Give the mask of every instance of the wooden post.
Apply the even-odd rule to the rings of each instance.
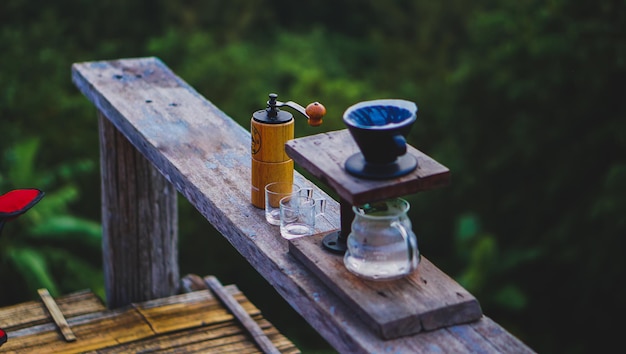
[[[178,292],[179,278],[177,242],[178,238],[177,194],[175,189],[102,113],[98,112],[100,137],[103,243],[103,262],[107,307],[116,308],[135,302],[139,302],[169,296]]]

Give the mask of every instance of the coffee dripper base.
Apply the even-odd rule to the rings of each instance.
[[[325,249],[330,252],[337,254],[343,254],[346,252],[347,248],[345,237],[342,237],[340,230],[330,233],[323,238],[322,243]]]
[[[382,164],[371,163],[366,161],[363,154],[359,152],[349,157],[346,161],[344,166],[347,172],[354,176],[366,179],[381,180],[397,178],[408,174],[414,171],[418,166],[417,159],[412,155],[408,153],[398,157],[396,160],[390,163]]]

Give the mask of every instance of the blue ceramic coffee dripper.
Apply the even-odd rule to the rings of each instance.
[[[361,152],[355,154],[346,159],[345,166],[347,172],[355,176],[368,179],[388,179],[402,176],[411,172],[417,168],[417,159],[412,155],[407,153],[407,147],[406,138],[416,118],[418,108],[414,102],[398,99],[381,99],[361,102],[349,107],[344,113],[343,120]]]

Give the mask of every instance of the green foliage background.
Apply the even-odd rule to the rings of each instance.
[[[412,218],[422,252],[445,272],[452,275],[478,298],[485,313],[541,353],[592,353],[620,344],[619,323],[625,312],[626,158],[626,1],[606,0],[494,1],[320,1],[170,0],[110,1],[68,0],[44,1],[4,0],[0,6],[0,193],[18,187],[39,187],[49,193],[24,219],[7,224],[0,240],[0,302],[2,306],[32,298],[40,286],[49,287],[57,295],[88,287],[101,293],[98,230],[100,208],[96,111],[70,82],[70,65],[75,62],[157,55],[187,82],[246,128],[252,112],[263,107],[270,91],[303,104],[320,100],[329,111],[322,130],[296,123],[298,136],[343,128],[340,115],[349,105],[369,98],[403,98],[415,101],[420,109],[410,143],[452,169],[452,183],[445,188],[407,197],[412,204]],[[230,248],[186,202],[181,199],[181,272],[216,275],[224,282],[236,282],[283,332],[302,346],[305,352],[328,349],[292,312],[238,254],[223,251]]]

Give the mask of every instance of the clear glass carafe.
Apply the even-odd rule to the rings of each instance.
[[[353,207],[355,217],[352,223],[351,232],[347,239],[347,250],[344,257],[344,264],[349,271],[362,278],[370,280],[389,280],[401,278],[413,272],[417,267],[420,258],[415,234],[412,230],[412,224],[407,214],[410,206],[406,200],[398,198]]]

